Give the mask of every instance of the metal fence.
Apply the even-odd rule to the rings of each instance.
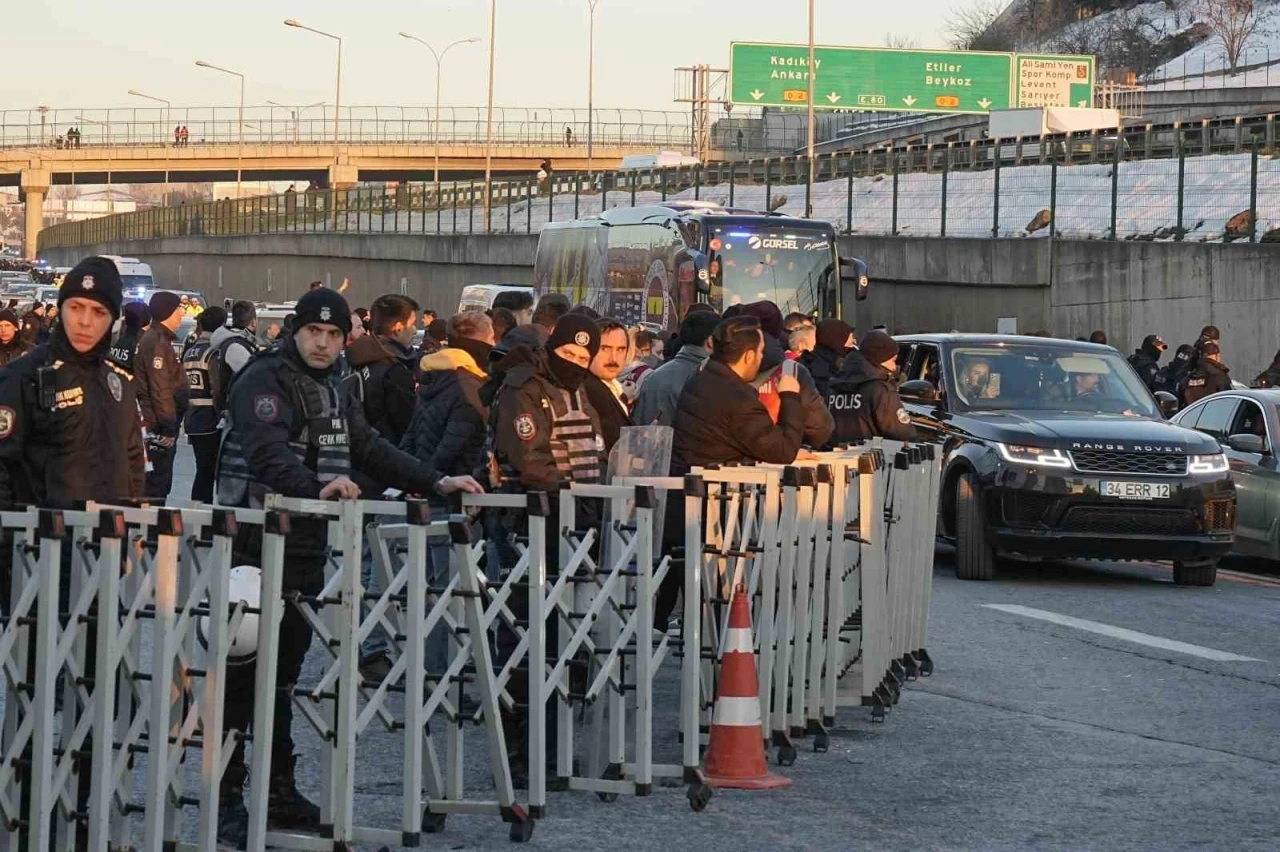
[[[277,195],[143,211],[57,225],[40,232],[40,249],[181,236],[225,236],[296,232],[434,234],[485,233],[512,233],[536,233],[544,224],[596,215],[611,208],[652,204],[673,198],[827,219],[842,233],[940,236],[1223,241],[1271,241],[1273,226],[1280,242],[1280,164],[1273,157],[1276,142],[1274,115],[1235,121],[1088,133],[830,154],[814,158],[812,196],[808,188],[808,160],[797,157],[726,162],[696,167],[496,179],[487,197],[482,180],[443,184],[438,195],[431,184],[415,182]]]
[[[242,123],[238,107],[165,108],[159,107],[71,110],[0,110],[0,147],[44,148],[65,146],[69,130],[79,131],[79,147],[155,145],[175,145],[174,129],[184,126],[188,132],[187,145],[236,144],[242,139],[248,144],[333,143],[336,113],[331,105],[245,107]],[[486,107],[441,107],[439,114],[431,107],[380,106],[343,106],[336,117],[339,141],[350,143],[466,142],[485,142],[487,131]],[[595,108],[593,112],[592,140],[601,145],[673,146],[687,150],[691,140],[691,115],[685,112]],[[545,107],[515,108],[494,107],[493,138],[500,145],[564,145],[567,131],[574,144],[584,144],[588,134],[588,110]]]
[[[1151,90],[1219,89],[1280,85],[1280,51],[1273,52],[1271,45],[1243,50],[1235,66],[1231,69],[1223,52],[1190,52],[1141,77],[1140,83]]]

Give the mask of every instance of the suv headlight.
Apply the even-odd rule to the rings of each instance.
[[[1229,462],[1223,453],[1205,455],[1192,455],[1189,460],[1188,471],[1193,474],[1202,474],[1223,473],[1229,471]]]
[[[1007,461],[1020,464],[1059,468],[1071,468],[1071,462],[1066,453],[1059,449],[1043,449],[1034,447],[997,443],[996,445],[1002,457]]]

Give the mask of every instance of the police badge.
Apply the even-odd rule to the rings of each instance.
[[[110,392],[116,402],[120,402],[122,398],[122,382],[120,376],[113,372],[107,374],[107,384]]]
[[[163,369],[164,363],[162,357],[157,356],[153,360],[153,368],[157,370]]]
[[[254,402],[254,410],[255,414],[260,421],[267,423],[273,422],[278,418],[280,411],[280,401],[277,396],[270,394],[256,396]]]

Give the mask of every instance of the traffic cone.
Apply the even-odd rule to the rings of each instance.
[[[736,588],[730,612],[726,650],[721,663],[719,691],[715,703],[704,773],[708,782],[717,787],[745,789],[771,789],[790,785],[791,779],[769,773],[767,768],[763,742],[758,683],[753,647],[750,616],[745,585],[739,584]]]

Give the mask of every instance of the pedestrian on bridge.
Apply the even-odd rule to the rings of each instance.
[[[565,147],[571,147],[573,142],[573,134],[572,130],[569,126],[565,126]]]

